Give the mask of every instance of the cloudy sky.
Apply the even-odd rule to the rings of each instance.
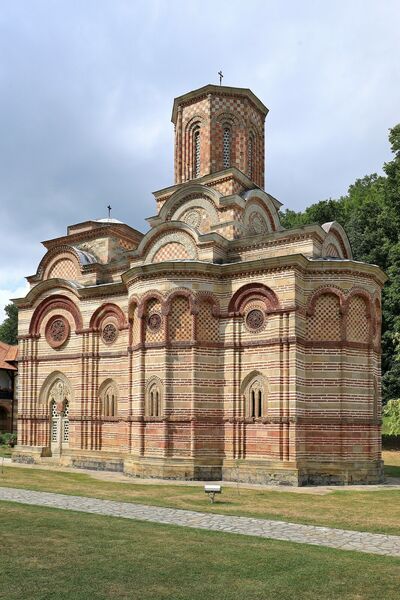
[[[24,276],[34,273],[43,251],[40,241],[64,234],[68,224],[105,216],[108,202],[113,205],[113,216],[143,231],[145,217],[153,215],[155,206],[151,192],[173,183],[173,130],[170,118],[173,97],[206,84],[218,82],[217,72],[223,68],[225,85],[250,87],[271,110],[267,118],[267,190],[290,208],[299,209],[324,198],[340,196],[357,177],[380,171],[384,161],[390,159],[387,130],[400,121],[400,2],[396,0],[273,1],[243,0],[0,0],[0,195],[1,217],[0,310],[10,297],[24,295]]]

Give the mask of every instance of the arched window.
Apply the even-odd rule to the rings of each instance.
[[[253,178],[254,170],[254,155],[255,141],[254,134],[250,132],[248,143],[248,176],[251,180]]]
[[[115,383],[111,381],[104,386],[102,391],[100,395],[101,405],[101,412],[102,416],[107,417],[113,417],[117,416],[118,409],[117,402],[118,397],[117,388]]]
[[[193,176],[197,179],[200,175],[200,128],[198,125],[193,132]]]
[[[266,414],[266,395],[265,382],[263,377],[259,375],[250,380],[244,391],[245,411],[245,416],[251,418],[258,419],[264,417]]]
[[[146,396],[145,410],[146,416],[153,417],[162,417],[162,403],[161,386],[161,382],[156,378],[147,385]]]
[[[223,168],[229,168],[231,165],[231,129],[227,126],[225,126],[223,132]]]

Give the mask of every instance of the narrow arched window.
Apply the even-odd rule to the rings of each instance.
[[[145,411],[146,415],[150,417],[162,417],[161,391],[161,382],[155,381],[148,386],[146,394]]]
[[[225,127],[223,131],[223,167],[228,169],[231,165],[231,131],[229,127]]]
[[[253,178],[254,166],[254,148],[255,144],[254,135],[253,133],[250,133],[248,143],[248,176],[251,180]]]
[[[259,419],[266,416],[266,399],[265,382],[261,376],[257,376],[251,383],[249,383],[244,392],[244,397],[245,405],[244,407],[246,416],[253,419]]]
[[[196,179],[200,176],[200,128],[198,127],[194,130],[193,137],[193,174]]]
[[[117,403],[118,395],[116,386],[114,382],[110,382],[107,386],[107,383],[100,394],[101,408],[101,412],[102,416],[107,417],[113,417],[117,416],[117,410],[118,412]]]

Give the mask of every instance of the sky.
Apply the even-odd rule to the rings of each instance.
[[[9,299],[26,295],[25,276],[33,274],[45,251],[39,242],[65,234],[67,225],[107,216],[106,205],[112,204],[113,216],[144,232],[148,229],[144,219],[155,214],[154,191],[173,184],[173,127],[170,121],[173,98],[209,83],[218,83],[218,70],[223,69],[225,85],[251,88],[270,110],[266,123],[266,189],[288,208],[298,210],[322,199],[340,197],[357,178],[381,170],[384,162],[391,159],[387,130],[400,121],[400,2],[396,0],[319,0],[240,0],[0,0],[0,193],[1,225],[0,290],[0,322]]]

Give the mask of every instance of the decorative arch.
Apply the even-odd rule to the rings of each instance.
[[[165,305],[164,312],[168,315],[170,311],[172,301],[179,296],[184,297],[188,300],[190,311],[191,314],[195,314],[197,310],[196,300],[195,296],[192,291],[187,288],[178,288],[171,291],[168,295],[165,300]]]
[[[151,263],[157,252],[164,246],[170,243],[177,243],[184,246],[190,260],[197,260],[197,243],[198,235],[195,229],[188,225],[178,221],[163,223],[147,233],[142,240],[135,254],[138,257],[143,256],[145,264]]]
[[[216,190],[197,183],[190,183],[179,189],[171,195],[169,199],[165,202],[160,211],[159,217],[163,222],[165,221],[172,220],[172,217],[179,208],[189,200],[199,198],[203,198],[209,201],[211,206],[215,208],[220,205],[219,204],[222,194]]]
[[[267,413],[267,406],[268,384],[266,377],[260,371],[251,371],[243,380],[241,386],[241,396],[243,400],[243,404],[244,414],[246,418],[255,419],[259,419],[265,417]]]
[[[157,299],[160,303],[162,311],[164,315],[165,313],[166,300],[162,294],[156,290],[150,290],[143,295],[139,300],[138,305],[138,317],[142,318],[146,311],[147,306],[150,300]]]
[[[322,225],[322,229],[327,233],[321,251],[321,256],[329,256],[328,249],[331,245],[337,249],[340,258],[352,259],[352,253],[350,243],[346,233],[342,226],[334,220],[333,222],[329,222]]]
[[[250,218],[253,212],[259,215],[265,220],[267,226],[267,232],[273,232],[281,230],[282,228],[280,224],[278,212],[272,201],[268,196],[257,190],[251,190],[245,194],[246,205],[243,217],[243,221],[246,231],[251,232],[251,227]],[[253,236],[256,233],[264,233],[261,231],[259,232],[252,232]],[[262,194],[262,199],[260,196]]]
[[[80,311],[76,304],[66,296],[55,294],[44,299],[36,308],[32,316],[29,328],[29,334],[31,335],[38,336],[40,331],[41,324],[45,316],[50,312],[58,310],[65,310],[71,314],[75,323],[76,333],[80,333],[83,328],[83,323]]]
[[[146,382],[145,391],[145,416],[152,417],[161,418],[164,413],[164,408],[163,385],[159,377],[153,376]]]
[[[81,274],[83,266],[91,264],[97,263],[97,259],[91,254],[69,245],[62,245],[48,251],[41,260],[38,266],[35,277],[41,279],[47,279],[50,271],[53,268],[54,264],[60,260],[69,260],[73,262],[77,270],[78,274]]]
[[[194,304],[198,307],[200,303],[209,303],[212,308],[212,313],[214,317],[219,317],[221,312],[220,309],[220,304],[217,298],[210,292],[202,291],[197,293]]]
[[[361,289],[355,288],[348,295],[346,299],[345,314],[346,312],[346,338],[348,342],[367,343],[371,342],[371,336],[373,331],[372,326],[372,316],[371,297],[365,290]]]
[[[185,174],[185,179],[188,180],[201,176],[202,156],[201,143],[202,133],[204,126],[204,115],[198,114],[191,117],[189,121],[184,126],[184,131],[185,143],[184,147],[185,155],[183,158],[183,163]]]
[[[113,303],[105,303],[96,309],[91,318],[89,326],[91,330],[96,331],[100,331],[103,320],[109,317],[114,317],[118,325],[119,330],[125,329],[128,325],[125,314],[119,306]]]
[[[228,312],[234,316],[243,316],[246,304],[253,300],[260,300],[264,303],[266,312],[270,312],[279,309],[279,301],[275,293],[269,288],[263,284],[259,283],[249,283],[238,289],[233,295],[229,303]]]
[[[332,286],[327,286],[318,289],[314,292],[309,300],[306,311],[307,316],[312,316],[315,312],[316,304],[320,296],[329,294],[337,296],[339,301],[340,311],[343,314],[345,311],[345,302],[346,298],[344,292],[339,288]]]
[[[73,392],[71,384],[67,376],[60,371],[55,371],[48,375],[41,387],[39,395],[39,405],[46,407],[49,411],[50,404],[54,401],[58,413],[63,412],[63,407],[65,406],[65,402],[71,403],[73,399]]]
[[[219,304],[215,297],[210,293],[204,292],[200,292],[196,297],[196,309],[195,332],[195,337],[196,341],[211,344],[219,342],[220,331],[219,330],[219,321],[220,309]]]
[[[99,388],[98,395],[100,406],[101,416],[106,417],[116,417],[118,414],[118,388],[117,384],[113,379],[109,378],[102,383]]]

